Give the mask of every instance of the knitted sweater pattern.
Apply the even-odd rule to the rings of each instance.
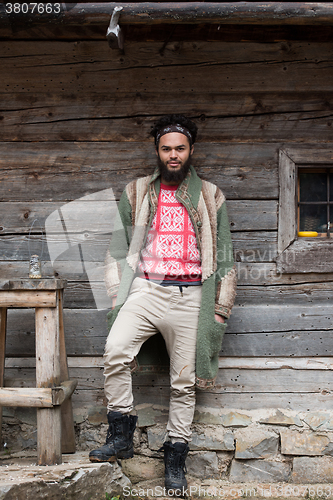
[[[200,256],[196,242],[196,237],[192,222],[185,208],[175,197],[175,192],[178,186],[161,186],[158,203],[158,207],[156,212],[150,229],[147,236],[146,244],[141,253],[141,258],[138,265],[139,270],[143,273],[147,273],[152,279],[155,275],[164,276],[167,278],[171,276],[175,279],[190,278],[194,277],[200,279],[201,275],[201,267]]]

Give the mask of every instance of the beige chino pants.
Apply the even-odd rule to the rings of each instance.
[[[201,286],[184,286],[181,293],[179,286],[164,286],[139,278],[135,278],[132,285],[129,296],[120,310],[107,339],[104,358],[105,393],[108,401],[108,411],[119,411],[125,414],[130,412],[133,407],[132,380],[129,366],[145,341],[159,331],[164,338],[170,359],[170,381],[171,391],[169,409],[169,418],[167,428],[170,438],[180,438],[188,441],[191,436],[190,428],[193,418],[195,406],[195,360],[198,319],[201,300]]]

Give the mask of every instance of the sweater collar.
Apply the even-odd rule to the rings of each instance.
[[[189,172],[185,178],[180,184],[177,189],[175,194],[176,198],[180,201],[186,206],[192,206],[196,210],[199,200],[202,185],[202,181],[197,174],[193,166],[190,166]],[[160,189],[161,180],[159,168],[157,166],[151,177],[149,184],[149,192],[151,201],[154,206],[157,206]]]

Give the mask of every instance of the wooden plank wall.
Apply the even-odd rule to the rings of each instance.
[[[176,112],[189,114],[200,126],[194,162],[201,176],[218,184],[226,194],[239,276],[238,295],[221,354],[221,365],[217,387],[198,396],[198,404],[244,409],[271,407],[302,409],[331,408],[329,399],[332,383],[328,359],[333,347],[332,322],[333,274],[277,275],[275,265],[277,250],[278,152],[281,147],[332,147],[333,100],[332,79],[333,46],[331,42],[302,41],[254,42],[126,42],[125,55],[110,50],[105,40],[69,41],[1,41],[0,186],[0,277],[27,276],[29,255],[28,238],[32,223],[30,250],[41,251],[41,227],[51,213],[71,201],[112,187],[116,200],[128,181],[151,172],[156,160],[148,134],[152,121],[165,113]],[[80,380],[74,399],[75,409],[103,405],[102,353],[107,333],[104,310],[97,310],[87,274],[81,265],[77,250],[58,257],[52,270],[47,248],[44,244],[44,274],[55,274],[69,280],[65,296],[65,328],[71,374]],[[32,310],[16,310],[9,313],[6,376],[8,384],[25,384],[32,376],[34,344],[34,320]],[[151,402],[168,405],[168,381],[166,375],[140,376],[133,377],[136,402]],[[78,243],[84,239],[90,262],[101,263],[110,234],[104,227],[78,232]]]

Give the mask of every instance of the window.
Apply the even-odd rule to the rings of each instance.
[[[304,237],[310,236],[321,237],[331,237],[331,212],[333,214],[333,169],[314,169],[310,168],[298,168],[298,236],[300,231]]]
[[[333,272],[333,241],[331,227],[333,215],[333,149],[287,149],[280,150],[279,165],[279,213],[277,270],[282,273]],[[308,233],[305,237],[298,234],[304,231]]]

